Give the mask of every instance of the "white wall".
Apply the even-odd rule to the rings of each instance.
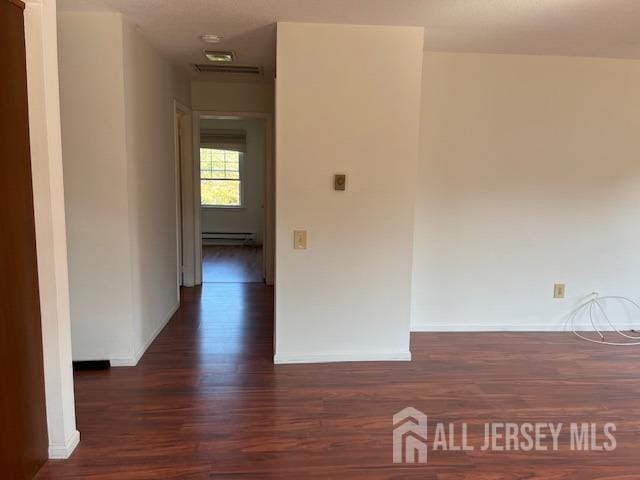
[[[408,359],[414,190],[412,185],[417,157],[423,32],[421,28],[281,23],[278,27],[276,105],[276,362],[384,359]],[[293,230],[308,230],[308,250],[293,250]],[[347,192],[333,191],[334,173],[347,173]]]
[[[246,132],[246,151],[243,156],[243,186],[244,204],[242,208],[221,208],[201,207],[201,228],[203,232],[254,232],[256,244],[261,245],[263,237],[264,209],[264,202],[265,122],[261,120],[238,120],[202,119],[199,127],[220,130],[242,130]]]
[[[132,286],[126,151],[123,58],[123,22],[119,13],[60,13],[58,17],[58,29],[63,159],[64,165],[73,348],[74,361],[131,357],[132,339]]]
[[[216,82],[191,82],[191,94],[192,106],[194,110],[207,110],[221,112],[240,112],[263,113],[272,113],[274,106],[274,83]]]
[[[565,315],[578,300],[595,290],[603,294],[638,296],[640,227],[637,210],[640,199],[640,88],[640,61],[557,57],[432,53],[425,53],[423,76],[421,145],[415,218],[412,324],[414,330],[543,330],[564,328]],[[553,283],[566,283],[567,299],[553,300]]]
[[[126,137],[127,178],[129,217],[129,232],[134,330],[134,359],[139,358],[179,306],[179,293],[177,289],[176,200],[176,173],[174,142],[174,73],[170,64],[151,47],[131,23],[124,22],[124,94]]]
[[[187,102],[188,81],[153,49],[136,29],[116,13],[65,12],[58,15],[64,168],[71,295],[71,310],[74,360],[110,359],[113,365],[131,365],[136,363],[147,347],[178,306],[177,276],[176,209],[173,100],[177,96]]]
[[[80,436],[76,428],[71,349],[71,335],[64,195],[60,116],[57,47],[56,0],[27,0],[25,11],[25,33],[29,112],[29,122],[36,238],[43,348],[46,406],[50,458],[68,458],[79,442]]]
[[[172,69],[172,92],[173,98],[184,106],[190,108],[192,103],[191,100],[191,82],[187,74],[184,70],[174,66]]]

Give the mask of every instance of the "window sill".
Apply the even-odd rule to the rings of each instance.
[[[227,206],[219,205],[221,206],[213,205],[201,205],[201,208],[207,210],[212,209],[233,210],[242,210],[246,209],[246,207],[242,205],[238,206]]]

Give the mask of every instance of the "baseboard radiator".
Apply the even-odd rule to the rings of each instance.
[[[251,232],[202,232],[202,241],[203,245],[254,245],[256,242],[255,233]]]

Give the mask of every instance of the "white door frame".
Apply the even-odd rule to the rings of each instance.
[[[200,160],[199,156],[200,146],[200,117],[209,116],[219,119],[252,120],[261,120],[265,122],[265,143],[264,208],[263,217],[264,227],[263,250],[263,274],[268,285],[273,285],[275,276],[275,180],[273,115],[269,113],[245,112],[226,112],[206,110],[194,110],[192,124],[193,160],[192,167],[194,219],[195,283],[202,284],[202,234],[200,208],[200,183],[199,170]]]
[[[192,110],[174,99],[174,139],[175,161],[176,191],[176,221],[178,286],[193,286],[197,284],[195,275],[196,267],[196,251],[194,247],[195,235],[194,198],[192,178],[193,174],[192,170],[193,166],[190,160],[193,156],[192,131]]]

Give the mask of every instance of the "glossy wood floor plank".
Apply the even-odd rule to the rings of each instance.
[[[235,282],[246,283],[263,282],[262,269],[262,246],[236,245],[203,245],[203,281],[207,283],[231,283]]]
[[[38,479],[146,480],[157,479],[377,479],[492,480],[531,479],[630,480],[639,478],[640,448],[640,350],[585,344],[568,333],[481,333],[467,334],[421,333],[412,335],[413,361],[272,366],[273,289],[259,284],[210,284],[198,289],[184,289],[182,306],[136,367],[76,373],[77,412],[82,441],[72,459],[47,462]],[[618,447],[614,452],[574,452],[565,448],[557,452],[430,452],[428,465],[392,465],[391,416],[409,404],[429,414],[429,422],[467,422],[474,439],[480,435],[484,421],[554,422],[616,422]]]

